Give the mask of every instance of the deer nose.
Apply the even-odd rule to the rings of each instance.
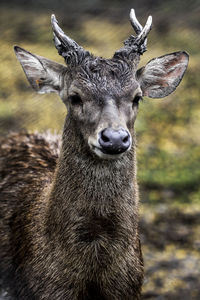
[[[130,135],[125,129],[120,129],[116,130],[111,128],[106,128],[99,133],[99,143],[101,147],[102,152],[113,155],[116,154],[120,154],[124,152],[129,148],[131,144],[131,140]]]

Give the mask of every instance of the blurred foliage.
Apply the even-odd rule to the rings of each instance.
[[[144,204],[142,206],[142,215],[140,223],[141,232],[142,232],[141,238],[145,267],[145,278],[143,288],[143,299],[156,300],[196,300],[200,299],[200,241],[199,237],[200,223],[200,211],[198,206],[192,205],[184,205],[184,210],[176,205],[166,205],[160,204],[154,207]]]
[[[111,57],[114,51],[121,47],[123,41],[133,32],[128,20],[129,9],[134,5],[139,19],[145,21],[149,14],[153,15],[153,29],[149,37],[148,50],[142,58],[141,66],[145,64],[151,58],[179,50],[187,50],[190,54],[190,60],[189,67],[183,80],[175,93],[164,99],[156,100],[146,98],[140,106],[140,111],[136,123],[138,146],[139,181],[142,188],[143,200],[153,202],[166,201],[170,202],[175,198],[177,202],[187,202],[198,203],[200,196],[200,141],[199,132],[200,120],[199,83],[200,65],[199,54],[200,44],[199,35],[200,21],[199,16],[200,6],[198,0],[166,1],[150,0],[130,1],[104,0],[71,1],[17,0],[4,1],[0,3],[1,13],[0,24],[1,28],[0,37],[1,42],[0,53],[0,134],[6,134],[11,130],[38,130],[43,131],[50,128],[54,130],[61,131],[66,111],[64,106],[56,95],[37,95],[30,88],[18,62],[14,55],[12,47],[16,43],[32,52],[63,63],[62,59],[57,53],[52,42],[52,34],[50,24],[50,14],[54,12],[66,33],[94,54],[106,57]]]

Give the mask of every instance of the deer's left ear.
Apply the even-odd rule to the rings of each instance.
[[[138,81],[143,92],[143,95],[152,98],[161,98],[166,96],[173,92],[179,84],[182,79],[187,67],[189,59],[189,55],[185,52],[177,52],[169,54],[156,58],[155,58],[148,62],[146,66],[138,70],[136,74]]]

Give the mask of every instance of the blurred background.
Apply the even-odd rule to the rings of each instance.
[[[189,67],[180,85],[174,93],[165,99],[145,99],[140,105],[140,110],[136,123],[138,147],[138,177],[140,186],[141,202],[141,228],[145,267],[145,281],[143,289],[143,299],[200,299],[200,140],[200,41],[199,37],[200,21],[200,0],[167,0],[163,1],[155,0],[76,0],[72,1],[66,0],[1,0],[0,7],[0,135],[6,135],[11,131],[44,131],[48,129],[59,132],[62,130],[63,123],[66,112],[63,104],[55,94],[45,95],[37,95],[31,90],[13,51],[13,45],[18,45],[30,51],[58,62],[63,63],[63,59],[58,55],[53,43],[50,22],[50,14],[55,13],[60,25],[66,33],[94,54],[108,58],[112,56],[115,50],[120,48],[123,42],[130,34],[134,34],[129,22],[129,13],[131,8],[135,9],[139,20],[143,25],[149,15],[153,15],[153,27],[148,40],[148,50],[141,59],[141,66],[152,58],[176,51],[183,50],[187,51],[190,55]]]

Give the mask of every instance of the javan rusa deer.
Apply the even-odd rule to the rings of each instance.
[[[52,18],[55,45],[60,55],[64,57],[67,67],[31,53],[17,46],[15,52],[32,87],[39,93],[47,93],[54,92],[58,94],[67,107],[67,115],[64,126],[60,154],[58,141],[50,136],[35,134],[13,134],[1,141],[0,177],[1,229],[0,255],[1,275],[4,288],[14,299],[41,300],[109,299],[111,300],[140,299],[143,276],[143,264],[138,229],[138,190],[136,178],[136,160],[134,123],[137,115],[139,103],[143,96],[154,98],[162,98],[173,92],[181,81],[188,63],[188,54],[182,51],[169,54],[153,59],[140,69],[136,70],[142,53],[146,51],[147,36],[151,28],[152,18],[148,18],[146,25],[143,28],[136,18],[134,10],[131,10],[130,20],[137,36],[130,36],[124,43],[124,47],[114,53],[113,57],[109,59],[93,56],[65,34],[58,25],[54,14]]]

